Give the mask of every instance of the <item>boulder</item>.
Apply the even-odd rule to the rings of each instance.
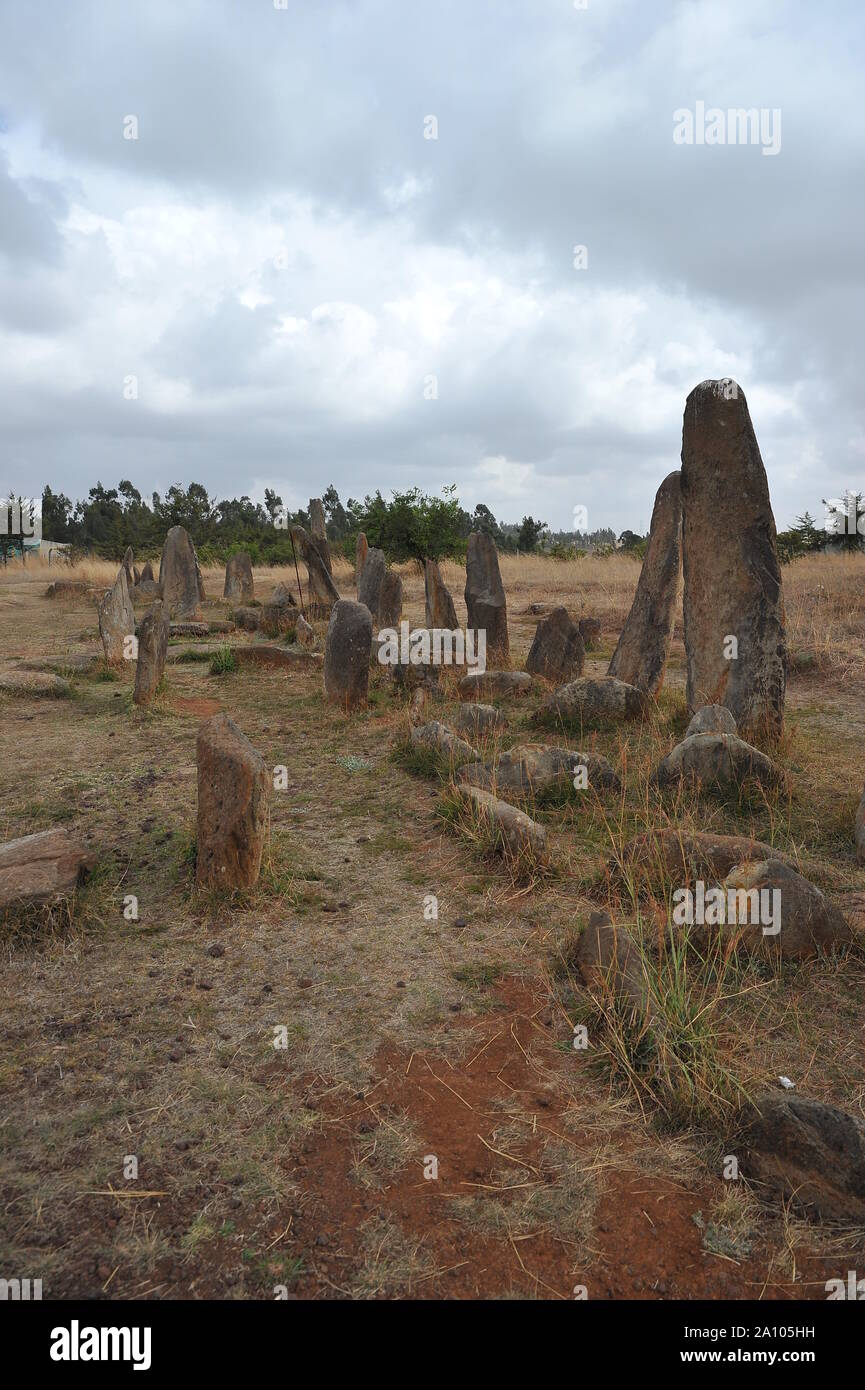
[[[486,670],[488,671],[471,671],[458,682],[458,693],[461,700],[507,699],[527,695],[533,688],[532,678],[527,672]]]
[[[329,613],[331,608],[339,599],[339,593],[325,565],[320,552],[315,541],[302,526],[293,525],[288,530],[307,569],[308,580],[307,607],[307,616],[314,611],[323,615]]]
[[[359,584],[361,575],[365,564],[369,548],[367,538],[363,532],[359,532],[357,537],[356,544],[355,581],[357,586]]]
[[[217,714],[200,727],[197,739],[198,800],[196,881],[199,886],[232,889],[252,887],[258,879],[269,823],[270,774],[264,760],[235,723],[226,714]]]
[[[59,580],[50,584],[45,591],[45,598],[70,600],[86,595],[90,587],[88,581],[78,580]]]
[[[245,605],[251,602],[255,597],[252,565],[251,558],[247,552],[238,552],[230,557],[226,565],[224,587],[224,597],[234,602],[238,602]]]
[[[647,692],[608,676],[599,678],[582,677],[560,687],[544,700],[535,717],[539,722],[549,722],[562,719],[567,721],[590,722],[597,720],[620,720],[638,718],[647,713],[649,699]]]
[[[434,628],[452,631],[457,629],[459,625],[453,599],[442,578],[438,564],[429,558],[425,563],[424,577],[425,581],[425,626],[430,629]]]
[[[275,637],[294,632],[300,615],[298,608],[285,604],[276,604],[270,603],[261,606],[258,610],[258,629],[268,637]]]
[[[728,379],[703,381],[687,398],[683,428],[681,485],[683,506],[684,630],[687,664],[687,700],[692,712],[711,702],[729,707],[744,738],[777,738],[783,726],[786,671],[785,617],[775,529],[766,475],[743,391]]]
[[[603,756],[539,744],[527,744],[510,749],[485,762],[476,761],[460,769],[458,780],[483,788],[499,796],[534,796],[552,787],[573,784],[577,767],[585,767],[587,787],[593,790],[621,790],[621,784],[610,763]]]
[[[823,893],[788,864],[775,859],[736,865],[724,880],[724,892],[749,893],[753,896],[747,906],[743,898],[736,915],[739,919],[747,913],[749,922],[730,922],[721,929],[727,934],[734,933],[742,951],[771,955],[778,950],[784,959],[806,959],[833,949],[850,945],[854,938],[852,930],[840,910],[829,902]],[[765,933],[757,911],[759,901],[753,893],[779,894],[777,901],[780,907],[780,930],[775,934]],[[770,908],[773,901],[771,896],[763,900]],[[704,927],[701,934],[711,930]]]
[[[250,607],[240,607],[233,610],[233,614],[235,626],[239,629],[247,631],[257,631],[259,627],[261,609]]]
[[[564,607],[558,607],[538,623],[532,645],[525,663],[526,671],[559,685],[581,676],[585,657],[584,643],[577,624],[570,617]]]
[[[475,759],[477,755],[473,747],[442,723],[436,721],[432,721],[411,729],[410,740],[413,746],[430,748],[455,760]]]
[[[741,1170],[745,1177],[798,1208],[823,1220],[859,1225],[865,1224],[865,1126],[861,1118],[828,1104],[790,1092],[772,1093],[760,1097],[742,1113],[740,1140],[726,1147],[742,1153]]]
[[[505,801],[499,800],[483,789],[467,784],[455,783],[453,789],[467,811],[488,827],[493,833],[500,849],[517,859],[526,854],[532,858],[545,857],[547,843],[546,830],[522,812]]]
[[[348,600],[339,600],[334,604],[327,633],[324,660],[324,687],[326,699],[347,712],[366,706],[367,702],[372,634],[372,616],[364,604]]]
[[[584,645],[586,651],[592,650],[597,643],[601,632],[601,623],[599,619],[591,617],[584,617],[579,620],[578,626]]]
[[[703,707],[695,712],[685,732],[685,739],[700,733],[712,733],[737,735],[737,728],[735,720],[729,709],[722,705],[712,704]]]
[[[162,551],[159,582],[161,587],[161,595],[171,617],[183,619],[196,617],[199,604],[205,596],[203,583],[194,544],[185,529],[180,526],[174,526],[168,532]]]
[[[133,702],[139,706],[148,704],[153,697],[163,677],[170,633],[170,622],[162,600],[156,600],[141,623],[138,638],[138,652]]]
[[[685,739],[664,758],[654,774],[653,781],[661,788],[686,780],[715,786],[738,785],[750,778],[769,788],[783,784],[784,778],[782,772],[768,756],[736,736],[721,734],[697,734]]]
[[[135,633],[135,617],[125,567],[121,566],[112,589],[108,591],[98,606],[99,629],[107,664],[111,666],[120,666],[133,656],[127,641]]]
[[[393,569],[387,569],[382,580],[379,598],[378,625],[383,628],[398,628],[402,613],[403,587],[401,578]]]
[[[573,960],[587,989],[602,1001],[610,1000],[633,1016],[649,1020],[651,1016],[651,996],[641,954],[626,927],[614,925],[606,910],[592,913],[586,926],[578,938],[573,954]]]
[[[506,599],[500,573],[496,547],[489,536],[481,532],[474,532],[469,535],[467,546],[465,600],[467,611],[467,627],[476,631],[485,631],[487,659],[495,661],[507,661],[509,657],[509,644]]]
[[[472,742],[489,738],[504,730],[508,724],[506,718],[496,707],[480,703],[468,703],[460,706],[454,721],[457,730]]]
[[[734,836],[702,832],[688,833],[673,826],[642,833],[631,839],[610,865],[611,872],[631,878],[654,877],[670,880],[677,886],[686,886],[699,880],[714,882],[725,877],[738,864],[772,859],[783,862],[788,860],[769,844],[746,836]]]
[[[0,672],[0,692],[20,697],[39,696],[53,698],[61,698],[71,694],[71,686],[68,680],[57,674],[20,668]]]
[[[309,501],[310,534],[317,547],[327,573],[331,576],[333,571],[331,554],[326,529],[326,521],[322,499],[314,498]]]
[[[62,829],[54,828],[0,844],[0,912],[14,905],[53,901],[72,895],[94,863],[85,846]]]
[[[358,582],[358,602],[366,606],[372,617],[374,626],[379,627],[378,615],[380,609],[381,591],[387,569],[386,559],[383,550],[369,547],[364,566]]]
[[[648,544],[632,606],[608,669],[608,674],[655,696],[662,688],[672,635],[681,561],[682,506],[679,474],[678,470],[664,478],[655,498]]]

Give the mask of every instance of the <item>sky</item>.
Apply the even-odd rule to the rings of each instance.
[[[343,499],[416,486],[433,494],[453,482],[469,510],[482,501],[507,522],[530,514],[564,530],[582,508],[589,526],[646,531],[657,485],[679,463],[685,396],[703,378],[734,376],[747,396],[780,530],[807,508],[822,520],[821,498],[865,487],[865,420],[862,389],[865,5],[771,0],[434,0],[0,0],[0,487],[31,497],[46,484],[75,498],[128,477],[145,495],[196,479],[219,498],[277,491],[292,509],[333,483]],[[753,143],[722,119],[732,107],[765,113]]]

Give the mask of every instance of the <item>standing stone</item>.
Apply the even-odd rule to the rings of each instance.
[[[246,605],[254,600],[254,584],[251,558],[247,552],[238,552],[230,557],[226,565],[224,588],[224,597],[242,604]]]
[[[202,725],[197,738],[198,794],[196,882],[200,886],[217,886],[231,889],[252,887],[258,879],[268,826],[270,776],[265,762],[236,724],[226,714],[219,714]]]
[[[130,592],[136,583],[135,574],[133,547],[128,547],[125,552],[122,562],[123,567],[126,572],[127,582]]]
[[[381,597],[381,591],[387,569],[386,559],[383,550],[369,547],[367,557],[358,584],[358,602],[366,606],[372,616],[374,622],[378,627],[378,619]]]
[[[154,582],[154,575],[152,565],[150,561],[147,561],[144,566],[141,572],[139,583],[147,581],[148,582]]]
[[[500,574],[497,551],[492,539],[484,533],[474,531],[468,538],[467,550],[465,600],[468,614],[467,625],[469,629],[486,631],[487,661],[509,660],[509,654],[506,599]]]
[[[129,589],[125,567],[121,566],[112,589],[105,594],[98,607],[99,629],[107,663],[112,666],[121,665],[127,657],[126,639],[134,634],[135,626],[134,611]]]
[[[183,527],[175,526],[169,530],[163,548],[160,566],[160,583],[163,599],[171,616],[182,619],[194,617],[204,593],[200,570],[193,542]]]
[[[359,584],[360,578],[367,556],[369,547],[365,533],[359,531],[356,542],[356,553],[355,576],[356,585]]]
[[[138,654],[133,702],[138,705],[148,704],[153,697],[163,676],[170,632],[170,622],[162,600],[156,600],[148,611],[140,625],[138,637]]]
[[[383,628],[397,628],[401,619],[403,591],[402,581],[399,575],[392,569],[387,569],[383,578],[380,591],[378,621],[378,625]]]
[[[325,513],[321,499],[314,498],[309,501],[310,534],[318,549],[327,573],[332,576],[332,559],[326,529]]]
[[[857,860],[860,864],[865,863],[865,790],[864,788],[855,817],[855,837]]]
[[[585,657],[585,648],[578,624],[571,619],[564,607],[558,607],[537,625],[535,636],[525,664],[526,671],[561,685],[582,675]]]
[[[608,674],[655,696],[662,687],[673,629],[681,560],[682,506],[679,470],[666,476],[657,492],[653,510],[648,544],[632,606],[608,669]]]
[[[137,586],[140,582],[140,573],[137,567],[133,565],[133,575],[134,585]]]
[[[767,479],[744,395],[735,382],[727,380],[702,382],[688,397],[684,413],[681,482],[683,515],[684,625],[687,662],[687,698],[690,711],[714,702],[730,708],[744,737],[778,737],[783,727],[786,668],[785,618],[775,530]]]
[[[339,600],[333,607],[326,637],[324,664],[324,687],[327,700],[347,711],[366,706],[372,641],[372,617],[367,607],[361,603],[348,600]]]
[[[280,581],[274,588],[271,595],[270,600],[271,605],[286,606],[296,607],[297,605],[293,594],[287,585]]]
[[[289,532],[307,568],[308,581],[307,602],[308,612],[312,614],[329,613],[332,607],[339,599],[339,592],[326,568],[320,552],[314,540],[302,526],[292,525]]]
[[[458,621],[453,599],[443,580],[437,562],[428,559],[425,563],[425,627],[453,631],[458,629]]]

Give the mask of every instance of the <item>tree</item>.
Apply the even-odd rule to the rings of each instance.
[[[629,552],[638,551],[643,542],[643,538],[639,535],[630,530],[625,529],[618,538],[617,544],[618,548]]]
[[[411,559],[421,562],[459,553],[461,549],[461,510],[454,485],[443,488],[441,498],[427,496],[417,488],[404,492],[393,491],[391,502],[385,501],[380,492],[366,498],[357,516],[358,528],[365,533],[370,545],[382,549],[390,562],[398,562]]]
[[[546,522],[535,521],[531,516],[524,516],[521,523],[517,537],[517,548],[520,552],[531,553],[537,551],[540,541],[549,534],[549,528]]]

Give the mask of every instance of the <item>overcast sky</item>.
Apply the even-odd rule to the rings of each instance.
[[[31,495],[46,482],[75,498],[128,477],[146,494],[195,479],[221,498],[273,488],[294,508],[333,481],[342,497],[417,485],[432,493],[454,481],[466,507],[484,501],[506,521],[528,513],[568,529],[576,506],[587,507],[589,525],[646,530],[656,486],[679,462],[684,397],[702,378],[734,375],[746,392],[780,527],[849,486],[865,487],[862,371],[865,5],[784,0],[592,0],[581,10],[570,0],[284,0],[146,0],[0,0],[0,486]],[[780,110],[781,149],[766,155],[761,144],[676,144],[674,113],[697,105]],[[575,268],[575,246],[585,246],[586,268]]]

